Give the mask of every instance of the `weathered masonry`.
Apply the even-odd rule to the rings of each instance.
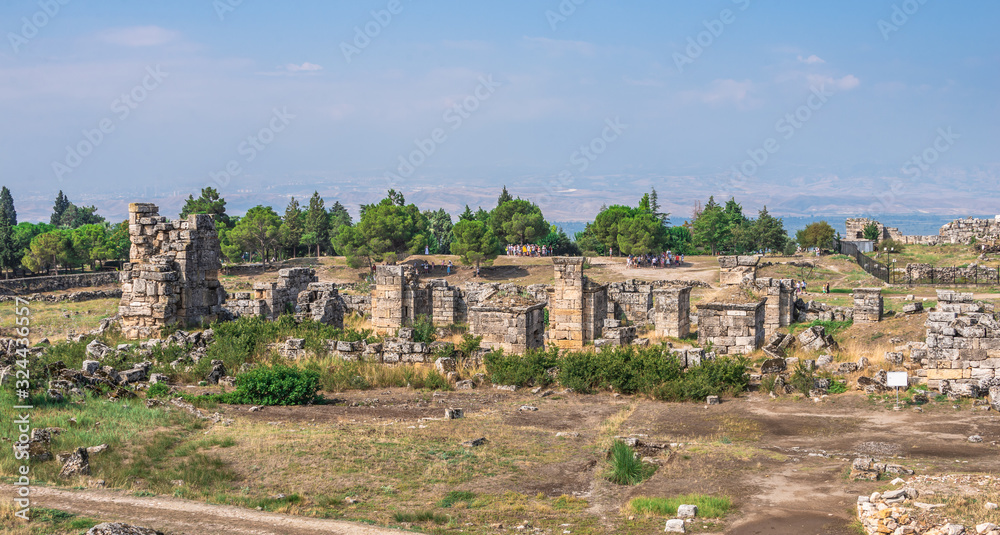
[[[469,309],[470,332],[481,337],[483,345],[492,349],[502,349],[507,352],[522,353],[530,349],[540,348],[544,346],[544,304],[515,296],[511,298],[496,297]]]
[[[911,349],[911,359],[924,367],[916,372],[925,379],[928,386],[943,393],[967,390],[971,397],[976,397],[984,391],[1000,386],[997,371],[1000,367],[1000,326],[993,313],[985,312],[982,305],[973,301],[973,293],[961,293],[950,290],[937,290],[938,304],[935,312],[929,312],[926,323],[927,334],[925,347]]]
[[[711,302],[696,305],[698,316],[698,342],[703,345],[711,343],[718,354],[748,354],[763,346],[765,329],[765,298],[757,302],[747,303]]]
[[[263,316],[271,320],[276,319],[284,313],[293,312],[300,292],[304,291],[310,284],[318,281],[313,268],[286,268],[278,271],[278,280],[274,282],[254,282],[252,292],[235,292],[229,297],[225,306],[234,316]]]
[[[853,300],[854,304],[853,319],[854,323],[876,323],[881,321],[883,316],[883,299],[881,295],[881,289],[877,288],[858,288],[853,290]]]
[[[580,349],[588,342],[601,338],[605,320],[608,314],[607,286],[595,284],[583,275],[584,257],[554,257],[555,283],[549,300],[550,316],[550,326],[547,334],[549,342],[560,348],[573,349]]]
[[[796,298],[792,279],[765,278],[757,278],[754,282],[754,287],[760,291],[765,292],[767,296],[767,302],[765,310],[765,338],[776,332],[779,328],[788,326],[794,322],[795,304]]]
[[[394,333],[401,327],[412,324],[418,317],[425,316],[436,324],[446,325],[465,321],[468,313],[460,289],[448,285],[446,281],[439,279],[434,279],[421,283],[417,270],[411,265],[377,266],[371,308],[373,329],[378,333]]]
[[[123,267],[121,275],[123,293],[119,308],[124,336],[129,339],[158,337],[162,328],[175,323],[190,325],[215,321],[221,311],[225,293],[218,280],[218,272],[221,267],[221,252],[217,232],[211,215],[191,215],[185,220],[169,221],[158,213],[158,207],[148,203],[131,203],[129,209],[130,262]]]
[[[653,291],[653,320],[655,331],[658,336],[665,337],[686,338],[690,333],[690,302],[691,286],[682,288],[674,288],[658,289]]]
[[[720,267],[720,282],[723,286],[744,285],[753,284],[757,277],[757,267],[760,260],[760,256],[719,256],[718,260]]]

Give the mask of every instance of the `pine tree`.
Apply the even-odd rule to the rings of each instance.
[[[300,244],[304,232],[303,217],[303,213],[297,200],[293,196],[286,208],[279,232],[279,240],[282,246],[291,250],[293,259],[296,255],[296,251]]]
[[[0,204],[0,270],[4,270],[6,278],[6,270],[15,268],[18,262],[18,252],[15,246],[13,235],[13,227],[10,220],[14,217],[10,212],[10,208],[4,204]],[[3,189],[6,193],[6,188]]]
[[[17,224],[17,217],[12,196],[10,191],[5,185],[0,192],[0,211],[5,212],[11,227],[16,226]]]
[[[310,200],[309,207],[306,214],[305,231],[303,238],[303,243],[316,246],[316,256],[320,257],[321,246],[329,241],[329,217],[326,211],[324,202],[316,190]]]
[[[50,223],[57,226],[60,225],[63,214],[71,204],[69,200],[60,189],[55,201],[53,209],[53,213],[50,218]]]
[[[464,212],[459,216],[459,221],[475,220],[475,214],[471,210],[468,204],[466,203]]]
[[[509,193],[504,184],[501,194],[498,199],[497,207],[502,205],[506,202],[513,200],[513,197]]]

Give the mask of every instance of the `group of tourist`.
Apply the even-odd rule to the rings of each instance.
[[[427,261],[423,261],[423,263],[416,266],[426,274],[430,274],[433,272],[435,265]],[[450,275],[453,269],[453,263],[449,260],[441,260],[441,266],[442,270],[448,275]]]
[[[524,256],[531,257],[548,256],[552,253],[551,248],[545,245],[523,244],[510,244],[506,246],[506,256]]]
[[[679,266],[684,263],[684,254],[674,254],[671,250],[657,254],[633,255],[628,256],[626,262],[626,268],[652,267],[653,268]]]
[[[807,288],[807,284],[805,280],[800,281],[793,281],[794,288],[796,295],[806,294]],[[830,294],[830,286],[828,282],[822,286],[821,292],[826,294]]]

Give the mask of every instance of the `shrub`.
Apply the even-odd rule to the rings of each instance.
[[[236,389],[231,393],[222,395],[219,400],[227,403],[273,405],[296,405],[312,403],[316,398],[319,385],[319,373],[313,370],[305,370],[279,365],[272,367],[259,367],[238,375],[236,379]]]
[[[522,355],[506,354],[501,350],[492,351],[485,356],[484,362],[492,384],[524,386],[547,386],[553,382],[553,377],[546,371],[558,365],[558,350],[554,349],[547,351],[537,349],[528,351]]]
[[[700,494],[690,494],[669,498],[647,497],[636,497],[629,501],[628,508],[638,514],[642,514],[669,517],[676,515],[678,506],[685,504],[696,505],[698,509],[698,517],[711,518],[722,518],[727,514],[731,506],[731,500],[727,497],[717,497]]]
[[[841,381],[831,380],[828,387],[827,392],[830,394],[839,394],[846,393],[848,390],[847,385],[845,381]]]
[[[611,448],[606,476],[609,481],[621,485],[635,485],[650,477],[655,471],[655,465],[642,463],[636,456],[634,449],[620,440],[615,440]]]
[[[449,521],[446,515],[435,513],[432,511],[418,511],[416,512],[398,512],[394,514],[394,521],[402,523],[411,523],[431,521],[437,524],[444,524]]]
[[[465,356],[470,356],[481,348],[482,336],[474,336],[468,333],[463,334],[462,341],[458,344],[457,349],[460,352]]]
[[[428,372],[424,379],[424,388],[431,390],[450,390],[450,384],[445,376],[444,376],[435,370]]]
[[[746,358],[741,357],[722,357],[715,360],[703,361],[701,365],[689,368],[676,380],[667,382],[657,388],[653,392],[654,398],[666,401],[703,400],[710,395],[733,395],[739,392],[745,391],[749,383],[749,377]]]
[[[796,365],[794,370],[789,380],[789,383],[800,392],[807,394],[814,388],[815,382],[815,375],[813,371],[806,368],[803,362],[799,361]]]
[[[431,319],[424,315],[420,315],[414,322],[412,326],[413,332],[414,333],[413,338],[414,342],[431,343],[436,340],[435,328]]]
[[[147,390],[147,397],[152,397],[152,398],[165,396],[169,394],[171,389],[166,383],[159,382],[150,386]]]

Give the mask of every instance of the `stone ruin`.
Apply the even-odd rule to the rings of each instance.
[[[410,325],[423,315],[436,324],[445,325],[463,322],[467,316],[467,310],[460,290],[439,279],[421,282],[416,268],[411,264],[376,266],[375,287],[372,293],[371,304],[372,324],[376,333],[395,333],[399,328]]]
[[[655,331],[658,336],[665,337],[686,338],[690,333],[690,304],[691,286],[682,288],[658,289],[653,292],[653,322]]]
[[[697,304],[698,324],[698,340],[701,345],[711,344],[718,354],[748,354],[763,346],[765,338],[765,318],[766,298],[756,301],[744,303],[719,301]]]
[[[757,277],[757,267],[761,257],[759,256],[719,256],[718,260],[720,267],[720,283],[724,286],[747,285],[753,284]]]
[[[481,337],[483,345],[492,349],[501,349],[507,352],[522,353],[530,349],[542,348],[544,344],[544,315],[545,303],[535,301],[520,295],[504,296],[497,294],[480,304],[469,308],[469,332]]]
[[[765,337],[769,337],[780,329],[794,323],[796,298],[792,279],[758,278],[753,281],[753,288],[767,295],[766,301],[764,326],[765,332]]]
[[[970,397],[976,397],[988,393],[1000,399],[1000,377],[997,372],[1000,367],[1000,324],[993,313],[985,310],[982,304],[974,302],[972,293],[961,293],[950,290],[937,290],[938,304],[934,312],[929,313],[926,321],[927,335],[924,347],[913,347],[910,352],[910,359],[921,364],[923,369],[917,370],[917,375],[925,380],[929,388],[945,393],[962,391]]]
[[[582,349],[586,343],[601,338],[603,327],[608,314],[607,286],[595,284],[583,274],[584,257],[554,257],[552,261],[555,269],[555,282],[549,302],[550,316],[550,324],[547,333],[548,341],[561,349]]]
[[[298,296],[311,284],[318,280],[312,268],[287,268],[279,270],[277,282],[254,282],[252,292],[234,292],[228,299],[225,306],[235,317],[248,316],[262,316],[273,321],[286,312],[293,312],[298,300]]]
[[[221,251],[217,233],[212,216],[201,214],[190,215],[186,220],[169,221],[166,217],[158,216],[158,207],[148,203],[131,203],[129,207],[129,236],[131,243],[129,263],[124,265],[121,273],[122,293],[119,309],[123,335],[128,339],[157,337],[164,327],[173,324],[190,325],[214,322],[219,317],[226,294],[218,279],[218,272],[221,267]]]
[[[854,323],[876,323],[881,321],[883,317],[883,299],[881,295],[881,289],[877,288],[857,288],[853,290],[853,300],[854,304],[853,317]]]
[[[885,239],[902,240],[903,236],[898,228],[890,227],[886,227],[879,222],[868,218],[848,218],[845,222],[846,229],[845,240],[864,240],[864,228],[871,224],[875,224],[878,229],[878,235],[876,239],[878,241]]]
[[[306,289],[297,295],[294,318],[299,322],[306,319],[343,329],[344,311],[343,301],[335,284],[328,282],[312,282],[307,285]]]

